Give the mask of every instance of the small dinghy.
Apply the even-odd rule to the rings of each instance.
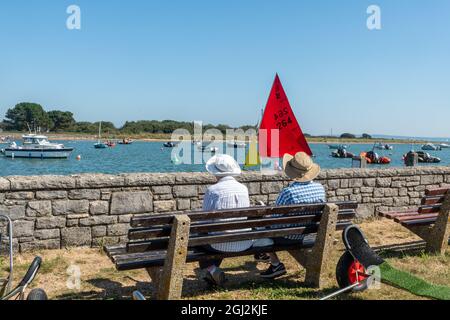
[[[165,143],[162,145],[166,148],[172,148],[176,147],[176,144],[172,142],[168,142],[166,143]]]

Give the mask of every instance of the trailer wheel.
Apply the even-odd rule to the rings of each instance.
[[[365,269],[363,265],[359,261],[355,260],[351,254],[347,250],[341,257],[337,265],[336,270],[336,277],[338,284],[340,288],[345,288],[362,281],[367,278]],[[364,282],[354,288],[353,287],[353,292],[359,292],[363,291],[367,289],[367,282]]]
[[[48,300],[47,294],[46,294],[44,290],[37,288],[39,289],[35,289],[31,290],[27,298],[27,300],[32,300],[41,301]]]

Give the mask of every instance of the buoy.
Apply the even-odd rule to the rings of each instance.
[[[78,155],[76,158],[76,160],[80,161],[81,159],[81,155]]]

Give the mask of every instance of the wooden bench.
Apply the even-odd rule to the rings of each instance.
[[[426,251],[430,253],[435,253],[444,254],[449,243],[450,231],[449,217],[450,209],[450,187],[448,188],[430,189],[426,190],[425,195],[421,202],[421,205],[417,208],[392,212],[380,212],[381,216],[391,219],[405,227],[423,239],[426,243]]]
[[[156,215],[136,216],[131,221],[127,245],[105,247],[104,249],[119,271],[145,268],[156,288],[158,299],[179,299],[181,295],[185,264],[207,260],[252,255],[257,253],[287,251],[302,265],[306,268],[306,284],[317,287],[322,287],[322,275],[328,262],[329,251],[334,241],[334,230],[342,230],[350,224],[356,213],[357,202],[342,202],[334,204],[318,204],[275,207],[257,207],[209,212],[172,213]],[[245,252],[229,253],[206,253],[199,248],[204,245],[245,240],[282,237],[296,234],[316,235],[313,241],[304,241],[303,245],[253,247]],[[240,220],[222,221],[233,218],[245,218]],[[235,232],[224,233],[231,230]]]

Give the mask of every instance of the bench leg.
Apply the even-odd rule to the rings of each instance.
[[[426,250],[430,253],[440,254],[443,255],[448,247],[448,243],[450,235],[450,226],[449,222],[450,210],[450,193],[448,193],[445,200],[442,205],[439,215],[426,240],[427,244]]]
[[[168,246],[167,254],[162,274],[160,280],[157,297],[160,300],[177,300],[181,299],[183,280],[183,274],[185,267],[188,247],[190,224],[190,218],[186,215],[177,215],[174,219],[172,230]]]
[[[320,223],[315,244],[311,252],[307,257],[306,266],[306,276],[305,283],[310,286],[318,288],[323,287],[323,277],[330,260],[330,255],[336,229],[339,207],[334,204],[327,204],[324,210]]]
[[[154,286],[156,292],[158,292],[160,291],[160,287],[162,271],[163,269],[160,267],[154,267],[152,268],[146,268],[146,270]]]

